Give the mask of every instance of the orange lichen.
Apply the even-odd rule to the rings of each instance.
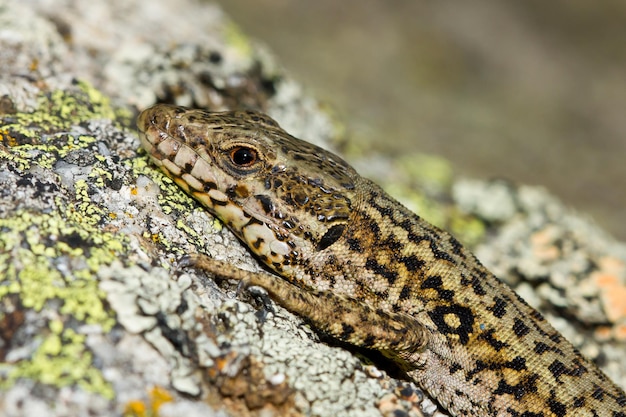
[[[127,403],[123,415],[126,417],[158,417],[160,407],[164,404],[173,401],[173,396],[165,389],[156,385],[155,387],[151,388],[148,394],[149,398],[147,403],[141,400],[132,400]]]
[[[599,262],[599,270],[591,274],[591,278],[600,290],[600,297],[605,312],[609,321],[613,323],[626,318],[626,285],[622,282],[625,266],[621,260],[609,256],[602,258]]]

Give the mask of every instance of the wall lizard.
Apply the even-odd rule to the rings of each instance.
[[[160,104],[143,111],[137,119],[142,145],[156,165],[221,220],[247,245],[253,254],[277,275],[252,273],[202,255],[191,255],[180,261],[215,274],[265,288],[276,303],[309,320],[314,327],[352,345],[379,350],[399,363],[411,378],[454,416],[502,416],[525,417],[603,416],[626,417],[626,395],[598,367],[585,358],[536,311],[482,265],[457,239],[411,212],[337,156],[288,134],[266,115],[250,111],[216,113]]]

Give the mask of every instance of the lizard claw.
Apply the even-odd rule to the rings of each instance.
[[[271,299],[268,292],[262,287],[254,285],[247,287],[248,283],[245,281],[240,281],[237,292],[239,296],[239,291],[243,288],[247,289],[248,293],[262,304],[262,308],[256,312],[257,316],[261,322],[264,322],[266,318],[268,313],[276,313]]]
[[[190,255],[184,255],[178,259],[177,264],[178,264],[177,269],[180,269],[188,267],[193,266],[195,265],[195,261],[194,256]]]

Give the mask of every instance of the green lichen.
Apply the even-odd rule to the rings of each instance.
[[[198,237],[198,235],[193,229],[186,225],[186,223],[182,220],[180,219],[176,221],[176,228],[183,231],[189,236],[194,238]]]
[[[157,198],[162,209],[165,214],[178,214],[187,213],[194,209],[197,205],[194,199],[185,193],[168,177],[157,168],[148,164],[148,160],[146,156],[143,158],[138,158],[128,161],[133,172],[139,175],[144,175],[148,177],[157,184],[161,191]]]
[[[221,231],[223,228],[223,223],[217,218],[215,218],[212,224],[212,227],[217,231]]]
[[[224,28],[224,33],[226,41],[238,51],[243,56],[251,56],[253,50],[249,39],[240,28],[240,27],[233,22],[228,20]]]
[[[25,378],[38,381],[44,384],[59,387],[78,385],[86,391],[98,393],[104,397],[110,399],[114,397],[114,392],[112,388],[104,379],[99,371],[92,366],[93,356],[85,347],[85,336],[77,333],[71,329],[64,328],[63,323],[57,319],[49,323],[49,333],[41,338],[41,343],[30,359],[18,362],[9,374],[6,381],[0,383],[0,387],[5,388],[14,384],[18,379]]]
[[[157,200],[164,214],[172,214],[177,218],[182,218],[185,213],[189,213],[195,210],[205,210],[198,207],[199,203],[187,194],[182,191],[174,182],[157,168],[148,164],[148,158],[144,157],[126,161],[136,176],[142,175],[146,176],[156,183],[160,190]],[[188,242],[197,247],[202,247],[204,243],[203,237],[197,233],[181,220],[175,222],[175,227],[186,233]],[[154,242],[163,245],[166,250],[178,255],[184,255],[183,249],[172,246],[162,233],[150,234],[146,232],[143,237],[150,239]],[[214,223],[214,228],[221,231],[221,223],[217,219]]]
[[[20,170],[29,169],[33,164],[46,168],[51,168],[58,159],[77,149],[83,148],[94,142],[97,138],[80,135],[72,135],[73,129],[81,124],[92,120],[103,119],[116,120],[116,113],[111,106],[108,99],[86,82],[78,82],[71,91],[57,90],[41,95],[38,99],[38,104],[35,110],[31,112],[19,112],[7,115],[0,115],[0,143],[10,147],[10,151],[0,147],[0,157],[15,162]]]
[[[102,264],[111,264],[120,245],[111,245],[112,238],[103,237],[103,241],[110,243],[100,248],[91,246],[87,255],[84,248],[72,246],[66,242],[89,239],[82,225],[70,224],[55,213],[48,215],[34,215],[24,212],[0,221],[0,229],[4,231],[0,237],[0,262],[7,267],[0,272],[0,298],[10,295],[17,295],[23,308],[41,311],[53,300],[60,301],[59,313],[84,323],[98,325],[105,331],[110,330],[116,322],[103,303],[104,295],[99,289],[94,273]],[[85,336],[76,333],[71,329],[59,329],[60,322],[50,322],[51,334],[37,336],[43,339],[40,345],[30,358],[15,363],[8,373],[7,378],[0,386],[6,388],[23,378],[58,387],[77,385],[88,391],[96,392],[110,399],[113,395],[112,388],[106,383],[99,370],[93,367],[91,354],[85,345]],[[62,272],[55,265],[57,259],[65,259],[67,264],[76,265],[75,269]],[[11,264],[9,254],[21,265],[20,269]]]
[[[453,180],[453,170],[449,162],[442,158],[437,156],[419,153],[412,153],[414,154],[405,155],[393,161],[398,165],[402,171],[407,174],[412,181],[416,182],[425,187],[433,188],[437,190],[447,189]]]
[[[451,215],[448,224],[448,228],[451,233],[459,239],[462,243],[472,249],[484,240],[487,227],[483,221],[473,216],[462,213],[458,210],[455,209],[453,215]]]
[[[442,204],[430,198],[423,193],[407,184],[398,182],[396,183],[383,183],[382,186],[389,194],[400,201],[412,211],[418,214],[433,224],[441,227],[446,223],[447,219],[446,211]]]
[[[20,112],[10,115],[10,122],[3,125],[4,130],[20,133],[25,137],[37,142],[43,141],[47,133],[67,130],[81,122],[97,119],[105,119],[116,120],[116,115],[107,98],[89,84],[85,82],[78,82],[73,90],[69,91],[63,90],[56,90],[40,96],[35,111],[26,113]]]
[[[390,181],[382,184],[387,192],[405,204],[408,208],[436,226],[449,230],[468,247],[472,247],[479,243],[484,237],[486,226],[481,220],[475,217],[461,212],[451,204],[445,196],[449,195],[454,178],[452,167],[446,160],[439,157],[417,153],[404,156],[394,160],[394,167],[399,171],[403,181]]]
[[[94,179],[93,184],[94,185],[101,188],[105,187],[107,181],[111,181],[113,178],[113,174],[109,171],[101,167],[95,166],[90,173],[88,177]]]
[[[51,308],[56,310],[59,319],[48,322],[49,331],[35,335],[36,348],[30,357],[5,366],[6,379],[0,382],[0,388],[8,388],[21,379],[29,379],[54,387],[76,386],[112,399],[113,391],[93,363],[92,355],[85,343],[85,336],[62,323],[98,325],[104,333],[114,327],[115,319],[105,303],[105,294],[98,288],[97,271],[130,251],[128,239],[123,235],[103,231],[103,221],[110,213],[93,202],[89,192],[93,187],[102,188],[111,180],[111,173],[103,168],[106,158],[98,154],[96,165],[86,180],[77,180],[71,188],[55,195],[53,204],[44,213],[22,208],[0,219],[0,299],[17,300],[20,307],[38,312]],[[95,137],[76,133],[76,127],[97,119],[115,119],[116,115],[105,96],[87,84],[79,82],[69,91],[53,91],[41,96],[35,111],[0,116],[0,160],[25,173],[31,168],[47,170],[52,176],[57,175],[52,169],[58,161],[73,151],[88,147],[96,141]]]
[[[480,219],[462,212],[455,207],[430,197],[420,191],[416,191],[416,187],[411,187],[405,184],[395,183],[383,184],[383,188],[391,195],[400,201],[412,211],[434,225],[449,231],[465,245],[471,248],[479,243],[485,237],[486,226]]]
[[[0,252],[7,261],[3,263],[5,269],[0,271],[0,298],[10,294],[17,294],[23,306],[40,312],[49,300],[62,300],[61,312],[89,324],[98,324],[105,330],[110,329],[115,322],[103,305],[104,295],[99,289],[94,274],[101,266],[110,264],[118,257],[125,245],[119,237],[90,228],[85,224],[77,224],[60,217],[58,213],[44,214],[32,214],[25,211],[0,220]],[[72,270],[61,271],[55,267],[60,258],[75,266]],[[9,260],[9,254],[22,266],[18,269]]]
[[[100,207],[94,205],[88,193],[89,185],[86,180],[79,180],[74,183],[75,193],[77,204],[69,210],[65,211],[68,218],[73,218],[78,221],[87,223],[92,226],[97,225],[107,213]],[[98,183],[97,179],[94,183]]]

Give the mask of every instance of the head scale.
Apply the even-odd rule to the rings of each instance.
[[[260,113],[249,111],[214,113],[165,105],[157,105],[143,112],[138,119],[144,145],[158,165],[179,184],[221,219],[236,234],[269,266],[284,275],[289,275],[291,265],[301,263],[308,254],[315,254],[329,247],[340,238],[349,220],[354,204],[355,181],[358,177],[352,167],[340,158],[314,145],[290,136],[272,119]]]

